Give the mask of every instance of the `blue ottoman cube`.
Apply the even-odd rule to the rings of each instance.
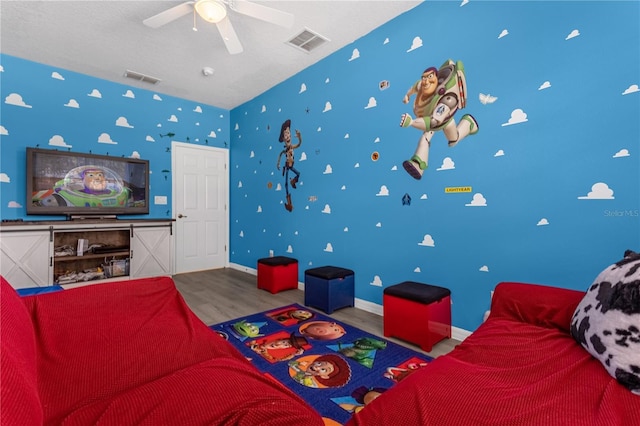
[[[305,305],[314,307],[320,309],[329,314],[337,309],[354,306],[354,271],[348,269],[332,266],[325,266],[311,269],[305,270]]]

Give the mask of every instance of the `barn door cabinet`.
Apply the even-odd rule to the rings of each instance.
[[[173,274],[174,257],[173,220],[125,220],[99,221],[83,220],[77,221],[3,223],[0,229],[0,273],[16,288],[44,287],[54,285],[70,286],[96,282],[132,279],[153,276]]]

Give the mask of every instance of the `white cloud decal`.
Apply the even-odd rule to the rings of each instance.
[[[368,102],[364,109],[368,109],[373,108],[377,106],[377,102],[375,98],[376,97],[370,97]]]
[[[50,146],[54,146],[68,148],[72,148],[72,145],[68,145],[64,140],[64,138],[60,135],[55,135],[50,138],[48,143]]]
[[[100,91],[96,89],[93,89],[87,96],[98,98],[102,98],[102,95]]]
[[[5,99],[5,103],[11,105],[27,108],[32,108],[32,106],[25,103],[21,95],[20,95],[16,93],[10,93]]]
[[[327,243],[327,244],[324,250],[326,252],[333,252],[333,248],[331,243]]]
[[[508,122],[502,124],[502,126],[507,126],[521,123],[526,122],[528,121],[527,116],[527,114],[521,109],[516,109],[512,111],[511,116],[508,121]]]
[[[113,141],[108,133],[102,133],[98,138],[98,143],[109,144],[117,144],[117,142]]]
[[[134,126],[130,125],[128,122],[127,118],[122,116],[118,118],[115,123],[116,126],[130,128],[134,128]]]
[[[325,113],[323,112],[327,112],[331,110],[332,110],[332,106],[330,102],[326,102],[324,109],[322,112]]]
[[[352,52],[352,54],[349,60],[350,61],[352,61],[360,57],[360,53],[358,49],[356,47]]]
[[[389,196],[389,191],[386,185],[382,185],[380,188],[379,192],[375,195],[378,196]]]
[[[541,90],[547,89],[551,87],[551,83],[548,81],[546,81],[542,83],[542,85],[538,88],[539,92]]]
[[[439,171],[446,170],[450,170],[455,169],[455,164],[453,160],[449,157],[445,157],[441,166],[435,170]]]
[[[65,80],[63,76],[60,73],[56,72],[52,72],[51,77],[51,78],[61,80]]]
[[[406,51],[409,52],[410,52],[423,46],[423,42],[421,38],[417,36],[412,40],[412,42],[411,47]]]
[[[640,92],[640,88],[639,88],[638,84],[632,84],[621,94],[624,95],[628,95],[628,94]]]
[[[482,194],[481,193],[477,193],[475,194],[474,194],[471,202],[467,204],[464,205],[467,206],[472,206],[483,207],[487,206],[487,204],[486,200]]]
[[[431,235],[429,234],[425,234],[422,241],[418,243],[418,245],[423,246],[431,247],[435,247],[435,242]]]
[[[67,102],[68,103],[63,105],[66,107],[75,108],[79,108],[79,104],[75,99],[71,99]]]
[[[372,282],[371,281],[370,285],[375,286],[382,287],[383,283],[381,277],[377,275],[375,275]]]
[[[614,157],[613,158],[627,157],[630,156],[628,149],[622,149],[612,156]]]
[[[592,186],[591,191],[585,196],[579,196],[578,199],[614,199],[615,197],[613,196],[614,192],[613,190],[609,188],[607,184],[602,182],[598,182]]]
[[[568,40],[576,37],[580,35],[580,34],[579,30],[575,29],[573,30],[572,30],[570,34],[569,33],[565,39],[566,40]]]

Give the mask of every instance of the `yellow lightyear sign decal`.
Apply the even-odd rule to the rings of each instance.
[[[467,193],[472,192],[472,187],[468,186],[463,186],[465,187],[445,187],[445,193]]]

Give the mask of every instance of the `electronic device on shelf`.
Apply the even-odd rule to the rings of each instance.
[[[135,215],[148,214],[150,202],[149,195],[149,161],[136,158],[119,157],[35,148],[27,148],[26,155],[27,162],[26,209],[28,215],[65,215],[70,218],[78,217],[114,217],[118,214]]]
[[[105,254],[119,252],[129,251],[129,246],[123,245],[124,246],[116,245],[102,245],[104,246],[94,247],[90,250],[95,254]]]

